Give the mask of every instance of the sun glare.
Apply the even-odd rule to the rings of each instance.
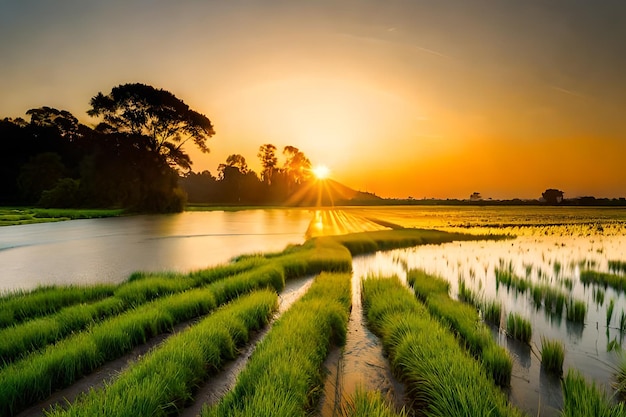
[[[322,180],[328,178],[329,174],[330,174],[330,170],[327,166],[323,165],[318,165],[312,169],[312,171],[317,180]]]

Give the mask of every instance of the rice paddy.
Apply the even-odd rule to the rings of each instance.
[[[168,337],[99,388],[88,391],[72,402],[46,411],[50,416],[115,415],[175,415],[195,401],[195,387],[211,378],[246,345],[251,331],[267,325],[276,307],[276,296],[288,280],[305,276],[318,276],[305,295],[272,324],[265,338],[255,348],[232,389],[218,402],[205,407],[202,416],[287,415],[315,415],[324,378],[322,365],[331,347],[344,344],[351,303],[350,274],[362,280],[362,301],[369,327],[381,340],[393,372],[405,383],[410,406],[400,411],[382,392],[361,390],[342,400],[342,416],[468,415],[626,415],[613,396],[623,391],[625,369],[620,360],[626,328],[626,301],[621,282],[626,274],[620,223],[610,223],[600,229],[588,222],[553,225],[503,224],[452,226],[454,233],[402,228],[336,236],[321,236],[274,253],[244,255],[227,264],[186,273],[135,273],[125,283],[97,286],[43,287],[34,291],[5,294],[0,299],[0,356],[0,415],[12,416],[157,335],[167,335],[179,323],[189,323],[185,329]],[[411,226],[400,218],[387,217],[378,224]],[[594,230],[602,230],[602,235],[587,236]],[[477,230],[490,234],[477,237]]]

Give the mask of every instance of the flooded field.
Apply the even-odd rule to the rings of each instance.
[[[370,275],[396,275],[405,281],[407,270],[420,269],[450,281],[452,297],[459,297],[459,284],[462,283],[481,299],[499,301],[503,307],[501,325],[493,327],[493,335],[501,346],[506,348],[514,359],[513,374],[509,398],[514,404],[534,415],[555,416],[562,406],[560,378],[544,373],[541,367],[541,337],[563,341],[565,348],[564,373],[571,368],[580,370],[589,381],[594,381],[611,393],[625,341],[626,327],[626,298],[623,291],[593,284],[583,285],[580,279],[582,271],[625,273],[615,266],[626,259],[626,233],[623,210],[584,209],[518,208],[461,210],[442,208],[430,213],[418,210],[414,211],[394,209],[364,209],[357,214],[409,227],[435,227],[450,231],[462,231],[470,233],[495,233],[512,235],[510,240],[459,242],[402,249],[359,257],[354,260],[354,276],[365,278]],[[552,288],[569,300],[581,301],[587,306],[583,324],[568,320],[565,308],[559,313],[534,298],[532,288]],[[529,345],[516,341],[506,335],[506,315],[517,312],[532,324],[532,337]],[[496,277],[505,271],[525,283],[526,288],[506,285]]]

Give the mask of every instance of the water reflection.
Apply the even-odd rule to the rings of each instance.
[[[153,215],[83,220],[4,227],[0,228],[0,291],[34,288],[38,285],[55,284],[71,284],[105,282],[121,282],[136,270],[153,271],[167,270],[184,272],[224,262],[235,256],[246,253],[282,250],[288,244],[303,243],[304,233],[312,217],[312,211],[304,209],[276,209],[270,210],[191,212],[168,215]]]

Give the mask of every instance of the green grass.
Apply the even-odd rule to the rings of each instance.
[[[497,388],[482,366],[464,349],[460,347],[454,335],[438,321],[431,317],[426,309],[400,282],[397,278],[371,278],[363,280],[363,304],[368,322],[373,331],[382,338],[383,346],[389,356],[393,369],[405,383],[418,402],[417,406],[427,416],[522,416],[521,412],[508,404],[505,394]]]
[[[72,383],[79,377],[92,371],[107,361],[117,358],[152,337],[170,329],[177,323],[208,313],[217,306],[247,292],[269,287],[277,291],[284,287],[284,278],[279,267],[269,265],[215,283],[204,288],[195,289],[161,298],[92,326],[85,332],[78,333],[44,349],[27,356],[21,360],[10,364],[0,371],[0,386],[5,387],[0,392],[0,415],[12,415],[29,404],[44,399],[56,389],[67,386]]]
[[[263,290],[238,299],[220,309],[189,329],[170,338],[140,361],[133,364],[103,389],[92,390],[68,407],[58,407],[47,415],[56,417],[87,416],[93,417],[118,415],[135,416],[166,416],[174,414],[192,398],[194,387],[220,368],[226,360],[235,358],[238,353],[238,348],[248,341],[250,331],[257,329],[268,323],[277,306],[277,296],[273,291]]]
[[[570,299],[566,305],[567,316],[567,320],[578,323],[584,323],[587,307],[585,302],[577,300]]]
[[[565,349],[563,343],[557,340],[549,340],[541,336],[541,363],[543,368],[550,372],[561,375],[563,371],[563,364],[565,353]]]
[[[234,388],[224,396],[219,403],[203,410],[202,417],[217,416],[268,416],[277,417],[308,416],[314,406],[323,383],[322,365],[331,343],[343,344],[345,341],[350,303],[350,274],[321,274],[316,278],[309,291],[286,312],[274,325],[264,340],[257,346],[245,369],[241,372]]]
[[[116,217],[124,214],[124,210],[120,209],[52,209],[17,207],[0,207],[0,226],[6,226],[48,222],[61,221],[75,219],[99,218],[106,217]]]
[[[480,322],[480,318],[476,308],[470,305],[452,300],[448,295],[448,282],[442,278],[427,274],[422,270],[410,270],[407,274],[407,280],[420,300],[424,301],[430,313],[447,325],[451,327],[453,331],[459,335],[464,345],[472,354],[480,358],[485,367],[498,385],[509,386],[512,370],[512,361],[505,349],[497,345],[492,336],[489,328]]]
[[[626,416],[626,410],[623,402],[614,404],[610,398],[593,383],[590,385],[586,383],[582,375],[577,370],[570,370],[562,381],[564,404],[561,415],[564,417],[621,417]]]
[[[408,414],[404,409],[397,412],[392,407],[383,397],[379,391],[365,391],[361,389],[357,389],[354,395],[347,399],[347,403],[342,406],[341,417],[406,417]]]
[[[616,260],[608,260],[608,265],[609,271],[610,271],[616,274],[626,274],[626,261]]]
[[[530,322],[526,319],[520,315],[516,313],[509,313],[507,320],[507,333],[513,338],[521,341],[528,344],[530,342],[532,334],[532,328]]]
[[[6,294],[0,297],[0,328],[2,328],[34,318],[44,316],[58,311],[64,307],[76,304],[99,300],[113,295],[115,285],[100,284],[91,286],[65,286],[67,287],[55,286],[41,287],[31,291],[18,291]]]
[[[483,316],[485,321],[494,325],[499,326],[501,321],[502,313],[502,305],[500,302],[493,300],[483,300],[480,307],[483,313]]]
[[[606,273],[590,270],[582,270],[580,273],[580,281],[584,284],[598,284],[611,287],[618,291],[622,291],[626,290],[626,277],[621,275],[610,273]]]
[[[615,300],[612,298],[611,298],[608,306],[606,312],[606,326],[607,328],[611,326],[610,325],[612,318],[615,305]]]

